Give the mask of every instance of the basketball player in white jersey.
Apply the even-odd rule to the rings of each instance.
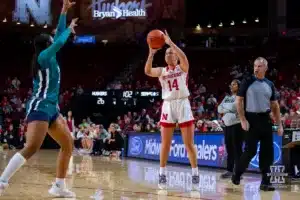
[[[166,51],[165,56],[165,60],[168,66],[166,67],[162,67],[152,68],[153,57],[157,51],[149,47],[149,55],[145,67],[145,74],[151,77],[158,77],[162,87],[162,95],[163,103],[160,123],[161,125],[161,139],[160,162],[159,183],[158,185],[160,189],[166,189],[167,182],[166,177],[166,167],[174,130],[177,123],[178,123],[181,130],[183,141],[185,145],[192,168],[192,179],[193,189],[199,188],[199,174],[197,164],[197,157],[196,150],[194,146],[194,118],[191,109],[190,103],[188,98],[190,94],[187,85],[188,72],[189,68],[189,63],[187,58],[183,51],[173,43],[167,33],[164,35],[166,44],[170,46]]]

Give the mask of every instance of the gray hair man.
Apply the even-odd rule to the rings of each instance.
[[[273,145],[273,139],[272,122],[270,118],[270,112],[273,112],[277,125],[279,126],[278,131],[278,135],[283,135],[283,129],[280,118],[280,110],[274,85],[269,79],[265,78],[265,74],[268,68],[268,63],[266,59],[262,57],[258,57],[254,62],[254,75],[243,80],[242,82],[236,98],[237,111],[241,121],[242,128],[246,131],[245,138],[246,147],[234,171],[234,175],[232,177],[232,183],[239,186],[241,176],[245,171],[249,164],[252,158],[256,155],[257,151],[258,142],[260,142],[260,146],[259,159],[260,157],[259,165],[262,175],[262,179],[260,189],[266,191],[272,191],[276,189],[271,185],[269,175],[270,171],[270,167],[273,163],[274,158]]]

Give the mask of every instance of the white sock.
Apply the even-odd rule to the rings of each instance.
[[[159,175],[166,175],[166,167],[160,167]]]
[[[192,168],[192,176],[198,176],[199,174],[198,167],[194,168]]]
[[[59,185],[60,188],[65,188],[66,184],[65,183],[65,178],[56,178],[56,182],[55,183]]]
[[[20,153],[16,153],[11,159],[8,164],[7,166],[3,172],[0,178],[1,181],[4,182],[8,182],[13,175],[25,164],[26,160]]]

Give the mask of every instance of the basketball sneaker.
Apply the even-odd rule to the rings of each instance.
[[[53,183],[51,188],[50,188],[48,192],[53,196],[63,198],[71,198],[76,197],[75,193],[71,191],[64,187],[61,187],[59,184]]]
[[[165,190],[167,187],[167,182],[166,175],[159,175],[159,182],[158,186],[161,190]]]
[[[8,183],[0,181],[0,197],[2,195],[4,191],[9,185]]]
[[[196,175],[192,176],[192,190],[196,191],[199,190],[199,185],[200,179],[199,175]]]
[[[223,179],[231,178],[233,174],[234,173],[228,171],[226,172],[222,174],[221,174],[220,178]]]

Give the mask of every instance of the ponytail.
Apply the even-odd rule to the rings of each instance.
[[[37,60],[38,58],[38,53],[35,51],[32,58],[31,69],[31,74],[32,78],[35,78],[37,75],[38,71],[40,68],[40,66]]]
[[[38,58],[41,52],[47,48],[51,42],[50,41],[51,36],[46,34],[40,34],[42,35],[38,35],[34,40],[34,53],[32,58],[31,67],[31,72],[32,78],[35,78],[37,76],[38,72],[41,68],[40,64],[38,62]]]

